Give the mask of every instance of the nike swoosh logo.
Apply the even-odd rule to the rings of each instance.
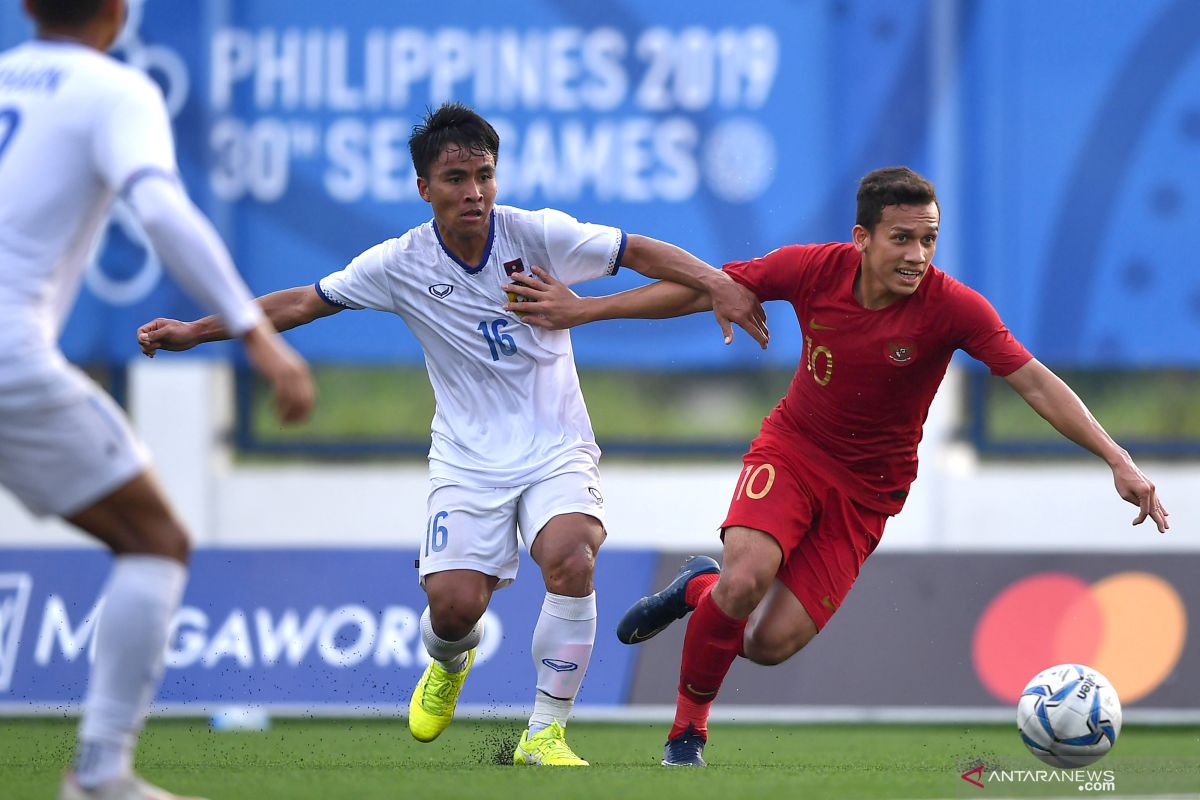
[[[630,635],[630,643],[637,643],[651,638],[663,630],[667,626],[663,626],[643,635],[637,628]]]
[[[810,321],[810,329],[815,331],[822,330],[836,330],[833,327],[820,324],[813,317]]]
[[[716,694],[718,690],[708,691],[704,691],[696,690],[690,683],[686,683],[686,687],[688,691],[698,696],[712,696]]]

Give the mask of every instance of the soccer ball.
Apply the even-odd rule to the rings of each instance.
[[[1017,709],[1017,723],[1023,742],[1036,757],[1050,765],[1065,768],[1076,768],[1091,765],[1111,749],[1120,731],[1122,720],[1121,706],[1116,691],[1105,677],[1094,669],[1079,664],[1063,664],[1041,671],[1027,684],[1020,697]]]

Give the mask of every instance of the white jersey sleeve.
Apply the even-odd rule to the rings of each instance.
[[[591,223],[582,223],[564,212],[552,209],[544,209],[540,212],[543,222],[546,251],[550,262],[549,267],[560,281],[569,285],[613,274],[619,269],[620,259],[624,252],[627,239],[625,232],[617,228]]]
[[[355,310],[368,309],[391,311],[398,311],[392,293],[386,267],[393,240],[389,240],[373,247],[362,253],[344,268],[321,279],[316,286],[318,292],[328,303],[341,307]]]
[[[258,324],[264,314],[235,268],[228,250],[210,223],[192,203],[177,180],[170,176],[150,175],[142,171],[131,182],[125,198],[140,220],[151,243],[176,280],[191,296],[205,307],[218,313],[230,334],[239,338]]]
[[[99,121],[93,138],[94,162],[107,186],[115,193],[125,192],[136,179],[143,175],[156,172],[174,176],[177,171],[175,152],[169,117],[163,98],[157,86],[147,78],[138,75],[138,80],[130,81],[128,88]]]

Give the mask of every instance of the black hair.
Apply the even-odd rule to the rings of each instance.
[[[871,232],[882,218],[883,208],[892,205],[918,205],[937,204],[940,215],[940,208],[933,185],[918,173],[905,166],[876,169],[864,176],[859,183],[857,198],[856,224]]]
[[[431,168],[446,145],[454,145],[474,155],[491,155],[498,161],[500,141],[497,133],[490,123],[465,104],[453,102],[444,104],[435,111],[429,110],[421,124],[415,125],[408,141],[413,164],[417,175],[428,180]]]
[[[76,27],[87,23],[100,12],[106,0],[28,0],[28,7],[36,22],[40,25],[52,27]]]

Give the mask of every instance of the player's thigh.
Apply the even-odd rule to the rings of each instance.
[[[472,571],[497,578],[497,587],[506,586],[516,578],[519,561],[516,527],[516,503],[521,488],[491,488],[449,484],[434,487],[429,495],[425,525],[418,564],[422,585],[427,585],[428,577],[435,573],[458,570]]]
[[[168,557],[183,562],[187,561],[190,548],[186,531],[171,509],[152,472],[144,471],[104,497],[66,518],[69,522],[106,543],[117,554],[150,554]]]
[[[810,616],[793,592],[777,579],[772,584],[763,600],[751,615],[746,629],[743,647],[745,657],[758,664],[771,665],[782,663],[801,649],[817,635],[818,629]]]
[[[521,534],[533,558],[542,570],[549,588],[560,580],[586,579],[589,584],[596,553],[606,537],[603,500],[598,475],[594,465],[582,467],[561,473],[526,487],[518,504],[518,518]]]
[[[724,544],[723,587],[718,584],[717,599],[737,597],[736,605],[755,604],[764,596],[780,567],[812,529],[816,513],[815,497],[809,486],[784,455],[761,437],[753,442],[750,450],[743,458],[743,466],[736,481],[728,512],[721,526]]]
[[[842,604],[859,575],[862,565],[878,545],[887,518],[884,514],[862,507],[831,487],[822,496],[820,517],[811,535],[805,538],[785,562],[779,573],[779,579],[796,597],[814,623],[818,631],[824,628]]]

